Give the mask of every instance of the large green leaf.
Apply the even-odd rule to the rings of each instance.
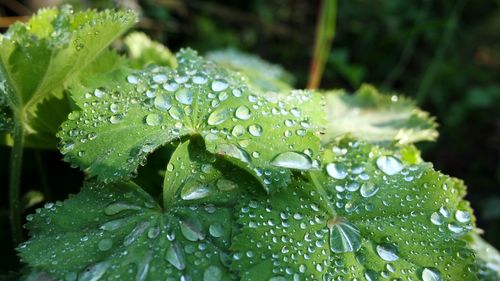
[[[466,202],[462,201],[464,188],[461,182],[434,171],[429,163],[409,165],[401,161],[397,153],[364,143],[344,138],[325,151],[323,170],[302,175],[284,192],[243,201],[240,207],[238,222],[242,225],[241,233],[235,237],[232,247],[235,252],[234,269],[240,271],[243,280],[425,280],[476,280],[473,254],[461,237],[474,227],[471,211]]]
[[[396,142],[400,144],[407,144],[425,140],[435,140],[438,134],[436,130],[437,125],[432,117],[429,117],[428,113],[417,108],[412,101],[403,97],[394,95],[393,96],[380,94],[374,87],[368,85],[364,85],[353,95],[348,95],[342,90],[326,92],[325,94],[327,117],[330,122],[324,135],[322,141],[327,143],[344,134],[350,134],[360,139],[375,143],[389,143]]]
[[[81,109],[70,114],[68,121],[63,124],[59,136],[62,141],[62,151],[68,161],[79,166],[91,175],[105,181],[112,181],[130,176],[145,159],[146,155],[161,145],[180,139],[203,137],[207,150],[232,161],[258,178],[267,190],[285,187],[290,179],[290,168],[302,170],[312,169],[318,166],[319,139],[316,135],[319,127],[315,122],[321,114],[321,96],[307,91],[293,91],[288,95],[255,95],[239,76],[197,56],[193,50],[183,50],[177,56],[179,66],[175,69],[155,67],[142,71],[124,70],[86,80],[72,90],[75,102]],[[311,118],[308,114],[314,106],[317,112]]]
[[[263,91],[274,91],[278,92],[289,91],[292,89],[293,79],[292,75],[285,71],[281,66],[269,63],[256,56],[248,54],[232,49],[228,49],[224,50],[214,51],[207,54],[207,58],[214,61],[223,66],[240,72],[248,77],[250,84]]]
[[[38,108],[41,102],[49,103],[53,100],[60,100],[61,92],[65,85],[69,84],[79,73],[95,60],[110,43],[127,29],[134,24],[136,17],[134,13],[125,11],[112,11],[108,10],[102,12],[90,11],[74,13],[68,5],[60,9],[45,9],[40,11],[25,24],[19,23],[13,24],[5,34],[0,36],[0,93],[12,112],[16,122],[21,122],[28,135],[36,134],[39,130],[53,137],[55,131],[45,132],[39,125],[43,123],[51,130],[60,124],[60,119],[51,117]],[[59,111],[68,110],[69,105],[56,102],[51,106],[60,107]],[[51,140],[43,140],[49,144]],[[6,111],[2,108],[0,112]]]
[[[139,32],[133,32],[123,39],[126,46],[130,64],[135,68],[140,69],[150,64],[155,64],[161,66],[168,66],[174,68],[177,66],[176,57],[171,53],[169,49],[160,43],[151,40],[146,34]]]
[[[118,183],[108,186],[98,184],[89,184],[78,194],[63,202],[49,203],[35,214],[28,216],[28,227],[32,238],[18,247],[21,259],[35,269],[45,270],[59,280],[230,280],[236,279],[227,267],[230,261],[229,248],[233,228],[232,207],[213,203],[206,203],[180,199],[163,208],[137,185],[130,183]]]

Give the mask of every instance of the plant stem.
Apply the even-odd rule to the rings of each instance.
[[[24,135],[24,130],[22,122],[15,122],[13,130],[13,135],[14,143],[11,151],[10,162],[9,194],[9,199],[10,219],[13,242],[17,245],[22,241],[21,216],[20,193],[20,185],[23,155]]]
[[[311,62],[309,76],[309,80],[307,88],[312,89],[316,89],[320,84],[327,58],[330,51],[336,28],[337,4],[337,0],[323,0],[319,12],[320,15],[317,23],[313,58]]]

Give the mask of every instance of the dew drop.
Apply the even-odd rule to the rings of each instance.
[[[231,132],[232,135],[236,137],[240,137],[241,136],[245,133],[245,128],[240,124],[238,124],[234,126]]]
[[[181,193],[181,198],[184,200],[194,200],[204,198],[210,195],[211,191],[206,185],[190,185],[192,186],[188,186],[184,187]]]
[[[223,236],[224,232],[222,231],[224,230],[222,224],[215,222],[209,226],[209,231],[210,235],[217,238]]]
[[[221,191],[230,191],[235,189],[239,186],[237,184],[230,180],[222,178],[220,178],[217,182],[216,184],[218,189]]]
[[[191,90],[184,88],[182,88],[175,93],[175,96],[176,100],[182,104],[188,105],[192,104],[193,98],[193,93]]]
[[[211,89],[216,92],[222,91],[228,88],[228,86],[227,82],[220,80],[215,80],[217,81],[213,81],[211,85]]]
[[[249,108],[246,106],[242,105],[238,107],[235,112],[235,116],[239,119],[244,120],[248,120],[251,116],[251,112]]]
[[[326,167],[327,173],[328,173],[330,177],[337,179],[344,179],[347,175],[347,171],[344,165],[343,164],[335,163],[328,163]]]
[[[209,116],[207,120],[208,125],[212,125],[212,126],[221,124],[222,123],[229,117],[229,114],[227,109],[222,108],[212,112]]]
[[[251,135],[258,137],[262,135],[263,129],[260,125],[256,124],[255,124],[248,126],[248,130]]]
[[[94,96],[99,97],[97,98],[101,98],[104,97],[105,93],[104,90],[103,90],[99,88],[97,89],[95,89],[94,92]]]
[[[177,243],[172,243],[167,251],[166,256],[166,260],[172,265],[179,270],[184,270],[186,266],[183,250],[181,248]]]
[[[470,221],[470,216],[469,212],[464,211],[460,210],[458,210],[455,212],[455,216],[456,220],[462,223],[466,223]]]
[[[378,168],[383,172],[388,175],[394,175],[400,172],[403,168],[403,164],[396,158],[392,156],[382,156],[377,159],[376,163]]]
[[[373,196],[377,193],[379,189],[378,186],[377,186],[371,182],[367,182],[369,183],[363,183],[363,184],[360,189],[360,193],[362,197],[368,198]]]
[[[434,211],[431,215],[430,219],[433,224],[436,225],[441,225],[443,224],[443,220],[439,213],[435,212]]]
[[[231,144],[218,144],[216,148],[216,153],[222,155],[227,155],[233,157],[242,161],[246,163],[250,163],[251,161],[250,155],[244,150],[235,145]]]
[[[81,281],[96,281],[101,279],[106,272],[107,268],[108,269],[110,265],[110,263],[105,261],[93,265],[86,268],[83,271],[79,276],[78,280]]]
[[[155,98],[154,103],[155,107],[161,110],[166,110],[170,109],[172,105],[172,101],[170,96],[165,94],[160,94]]]
[[[365,273],[364,275],[367,281],[376,281],[378,280],[378,276],[377,272],[371,269],[368,269]]]
[[[173,106],[175,107],[171,107],[169,111],[169,115],[175,120],[181,120],[183,114],[181,110],[177,107]]]
[[[361,237],[359,229],[355,225],[340,217],[336,217],[329,220],[327,224],[330,233],[330,248],[334,253],[357,252],[361,247]]]
[[[398,260],[398,253],[397,249],[394,245],[387,243],[383,243],[381,244],[376,246],[376,250],[379,257],[386,261],[394,261]]]
[[[434,268],[427,267],[423,269],[422,274],[422,280],[425,281],[442,281],[442,279],[439,270],[435,268]]]
[[[274,276],[276,277],[272,277],[267,281],[287,281],[289,280],[282,276]]]
[[[163,83],[167,81],[167,76],[163,74],[158,74],[153,76],[153,81],[157,83]]]
[[[205,84],[207,82],[207,78],[203,76],[194,76],[192,79],[193,83],[198,84]]]
[[[279,154],[272,159],[271,164],[278,167],[282,167],[286,168],[302,170],[307,170],[312,168],[312,161],[310,157],[302,153],[290,151]]]
[[[127,204],[128,203],[118,202],[114,202],[116,203],[112,203],[109,205],[104,209],[104,213],[107,215],[114,215],[126,210],[141,210],[141,208],[139,206]]]
[[[161,115],[154,113],[150,113],[145,117],[145,121],[147,125],[151,126],[155,126],[159,125],[162,121],[162,119]]]
[[[203,281],[220,281],[222,278],[222,271],[219,267],[212,265],[211,264],[204,272],[203,277]]]
[[[190,241],[195,241],[202,240],[206,237],[205,236],[202,231],[202,226],[200,221],[196,219],[192,219],[188,220],[182,221],[180,223],[181,231],[183,235],[186,239]]]
[[[128,77],[127,75],[127,81],[131,84],[137,84],[139,81],[137,77],[133,75],[129,75]]]
[[[111,239],[106,238],[101,240],[100,240],[98,244],[98,249],[101,251],[107,251],[112,248],[113,243]]]

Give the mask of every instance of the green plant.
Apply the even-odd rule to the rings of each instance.
[[[180,50],[175,57],[164,47],[139,34],[129,35],[124,41],[128,54],[121,56],[107,46],[134,23],[135,16],[128,12],[94,11],[74,13],[68,8],[43,10],[25,25],[17,24],[1,37],[2,123],[7,142],[13,145],[11,191],[13,235],[17,240],[19,176],[23,146],[55,149],[53,138],[57,135],[63,159],[84,171],[86,179],[81,192],[62,202],[48,203],[26,218],[30,239],[17,247],[19,254],[30,270],[25,279],[46,278],[60,280],[306,280],[400,279],[413,280],[476,280],[483,275],[486,259],[478,261],[471,247],[475,230],[474,218],[467,202],[463,200],[466,188],[460,180],[441,174],[422,160],[414,142],[436,138],[435,121],[405,98],[381,95],[373,86],[363,85],[353,96],[341,91],[314,91],[292,90],[281,71],[274,77],[262,77],[260,69],[271,68],[266,62],[240,58],[253,64],[247,67],[236,59],[241,54],[229,52],[233,59],[224,59],[222,52],[213,62],[188,49]],[[152,181],[161,178],[152,188],[143,186],[142,172]],[[145,161],[150,154],[158,155],[161,165],[150,165]],[[52,112],[70,113],[66,118],[53,118]],[[33,68],[32,60],[46,63]]]

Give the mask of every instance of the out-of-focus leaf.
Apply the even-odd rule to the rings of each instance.
[[[145,34],[140,32],[133,32],[127,36],[124,40],[130,60],[130,65],[134,68],[140,69],[145,67],[150,64],[154,64],[160,66],[167,66],[173,68],[177,67],[177,62],[175,56],[171,53],[169,49],[160,43],[152,40]]]
[[[476,254],[476,261],[479,272],[479,281],[496,281],[500,280],[500,254],[498,250],[484,240],[477,234],[473,234],[471,237],[472,241],[470,244],[472,248]]]
[[[409,144],[425,140],[435,140],[438,134],[436,130],[437,125],[434,118],[430,117],[428,113],[417,108],[412,101],[403,97],[394,95],[390,96],[381,94],[373,87],[369,85],[363,85],[354,95],[350,95],[341,90],[325,92],[327,117],[329,122],[325,133],[322,139],[323,143],[328,143],[337,137],[346,134],[350,134],[356,138],[379,144],[388,143]]]

